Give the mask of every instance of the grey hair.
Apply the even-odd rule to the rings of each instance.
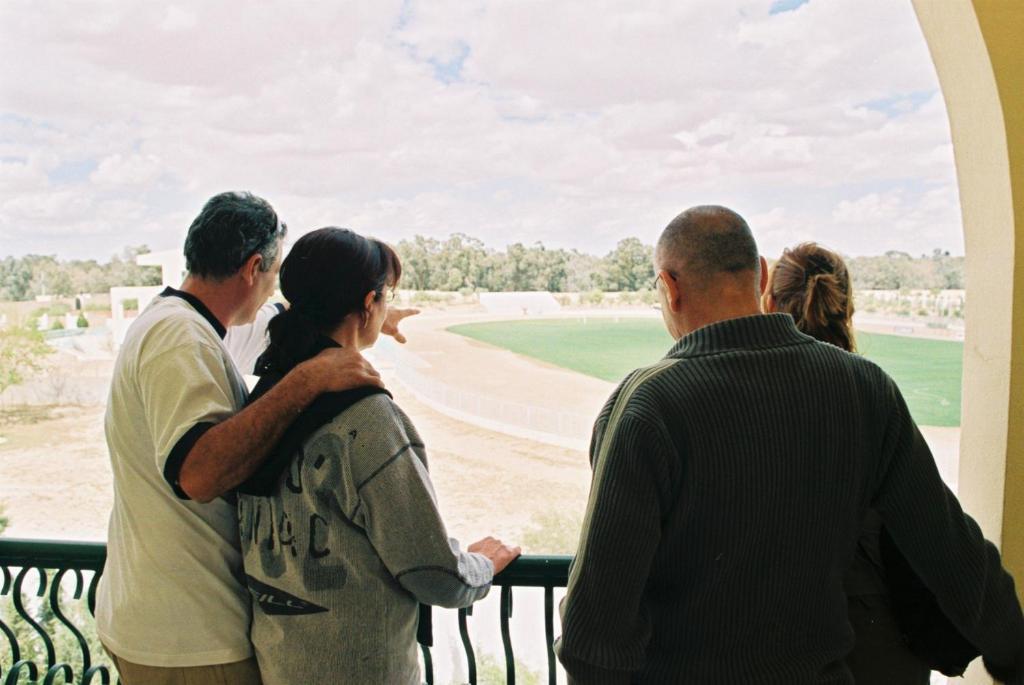
[[[258,253],[262,257],[260,269],[267,272],[276,261],[287,228],[267,201],[248,192],[225,192],[214,196],[208,200],[188,230],[184,248],[186,267],[191,274],[205,278],[221,279],[229,277],[238,271],[251,256]]]

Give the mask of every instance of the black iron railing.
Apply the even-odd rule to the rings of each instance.
[[[24,683],[63,684],[111,683],[114,673],[95,635],[92,623],[96,587],[106,556],[105,545],[98,543],[56,542],[0,538],[0,571],[2,578],[0,597],[9,597],[0,607],[0,630],[6,640],[10,662],[0,662],[0,675],[3,685],[20,685]]]
[[[117,675],[96,637],[93,622],[96,589],[106,556],[106,546],[101,543],[49,541],[0,538],[0,634],[0,646],[7,642],[7,653],[0,662],[0,685],[52,685],[100,683],[110,685]],[[547,651],[548,683],[556,684],[556,664],[552,649],[554,634],[554,589],[566,586],[570,556],[525,556],[516,560],[494,580],[500,591],[500,627],[505,663],[506,682],[516,683],[516,663],[509,624],[513,608],[513,592],[516,587],[542,588],[544,592],[544,638]],[[469,629],[472,612],[470,608],[458,610],[458,628],[465,656],[469,684],[477,683],[477,659]],[[433,684],[433,662],[430,647],[422,646],[427,684]]]

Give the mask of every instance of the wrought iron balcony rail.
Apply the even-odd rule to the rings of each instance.
[[[6,641],[7,653],[0,662],[0,685],[70,685],[110,684],[116,675],[95,635],[93,623],[96,588],[107,556],[104,543],[50,541],[0,538],[0,634],[0,649]],[[513,607],[513,590],[517,587],[543,588],[544,593],[544,634],[547,653],[548,683],[556,684],[556,664],[552,649],[554,634],[554,589],[566,586],[571,556],[524,556],[514,562],[494,580],[500,592],[500,627],[505,663],[506,681],[511,684],[516,683],[516,665],[509,623]],[[457,619],[469,684],[477,684],[477,659],[469,629],[471,609],[459,609]],[[426,682],[431,685],[434,679],[431,649],[421,644]]]

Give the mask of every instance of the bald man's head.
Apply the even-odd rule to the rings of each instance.
[[[658,268],[667,270],[687,280],[691,286],[699,287],[703,284],[709,285],[726,275],[737,279],[749,272],[756,282],[759,275],[760,263],[758,248],[746,221],[735,212],[724,207],[709,205],[687,209],[670,222],[658,240],[655,256]]]

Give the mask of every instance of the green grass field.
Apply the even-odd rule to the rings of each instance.
[[[599,318],[595,319],[535,320],[464,324],[449,327],[450,331],[527,356],[612,382],[620,381],[630,370],[655,362],[674,344],[659,320],[623,318],[618,320]],[[915,420],[923,426],[959,426],[963,344],[959,342],[862,333],[857,336],[860,352],[878,364],[894,378],[904,394]]]

